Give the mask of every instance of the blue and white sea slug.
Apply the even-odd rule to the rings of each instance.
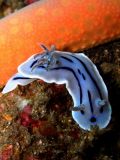
[[[108,99],[108,92],[105,84],[96,67],[89,58],[82,53],[77,53],[73,54],[69,52],[64,52],[55,50],[54,46],[49,51],[45,46],[41,45],[44,49],[44,50],[43,54],[37,54],[32,56],[26,61],[21,64],[18,68],[18,73],[13,76],[7,83],[2,93],[6,93],[14,89],[19,84],[24,86],[24,85],[28,84],[37,79],[39,79],[43,80],[48,83],[65,84],[68,91],[72,97],[74,103],[74,107],[72,109],[72,114],[73,118],[79,125],[79,126],[85,130],[92,130],[90,129],[96,126],[100,128],[100,129],[105,128],[108,124],[111,118],[111,106]]]

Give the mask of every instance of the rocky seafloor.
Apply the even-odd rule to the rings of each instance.
[[[42,81],[38,80],[28,85],[23,87],[19,86],[13,91],[9,93],[4,95],[0,94],[0,160],[120,160],[120,92],[120,40],[116,40],[94,48],[83,51],[97,66],[107,86],[109,94],[109,98],[112,108],[112,118],[110,123],[105,129],[101,130],[96,129],[91,132],[84,131],[76,124],[72,118],[71,113],[71,108],[73,104],[71,97],[66,89],[65,85],[48,84]],[[1,11],[0,15],[5,16],[3,15],[9,14],[14,11],[18,8],[24,6],[33,1],[16,1],[10,0],[8,1],[0,1],[1,7]],[[3,86],[1,86],[0,90],[2,90]]]

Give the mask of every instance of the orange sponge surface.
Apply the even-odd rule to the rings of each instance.
[[[120,37],[120,0],[59,0],[42,0],[32,4],[6,17],[0,20],[0,81],[0,85],[5,84],[8,79],[17,71],[17,66],[27,58],[33,54],[37,53],[41,51],[40,47],[39,47],[41,43],[49,47],[53,44],[55,45],[57,49],[62,50],[66,48],[72,51],[76,51],[91,47],[105,42]]]

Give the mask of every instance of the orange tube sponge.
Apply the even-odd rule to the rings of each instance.
[[[38,44],[42,43],[48,46],[54,44],[60,51],[67,47],[71,51],[75,51],[86,48],[91,47],[104,42],[120,37],[120,0],[60,0],[42,0],[32,4],[16,12],[7,17],[0,20],[0,80],[0,84],[4,84],[12,74],[14,74],[18,65],[27,58],[33,54],[41,51]]]

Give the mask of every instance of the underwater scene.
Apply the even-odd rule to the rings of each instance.
[[[0,0],[0,160],[120,160],[120,69],[120,0],[64,0]]]

